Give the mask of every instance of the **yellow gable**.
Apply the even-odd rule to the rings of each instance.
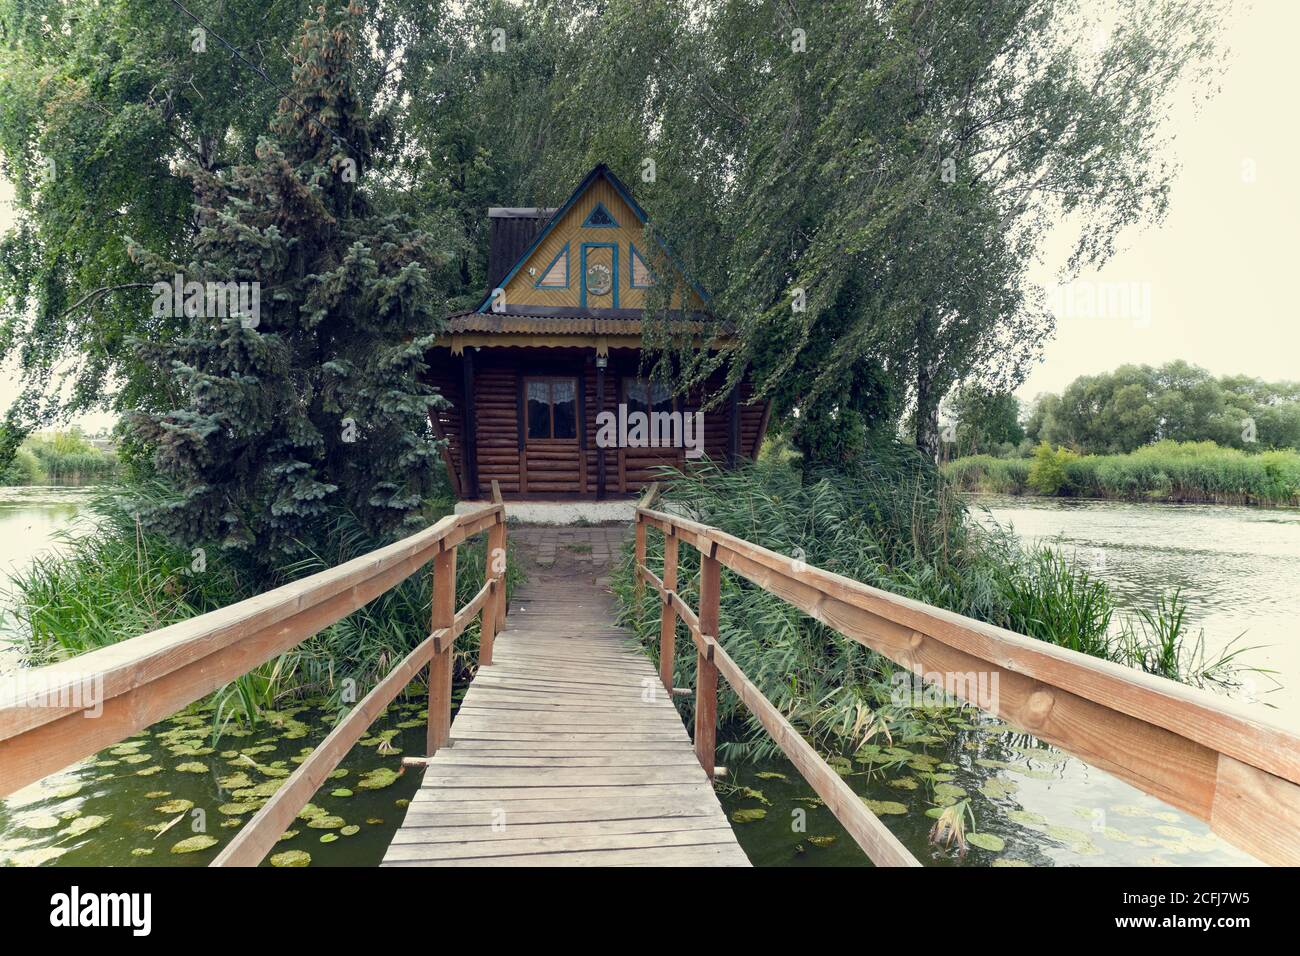
[[[537,246],[503,283],[503,305],[512,312],[529,306],[580,310],[645,309],[647,290],[656,280],[650,266],[655,257],[645,250],[646,238],[638,215],[607,176],[598,174],[567,208]],[[688,294],[689,309],[704,308],[699,295],[692,291]],[[676,293],[673,306],[680,309],[681,294]],[[493,309],[490,299],[482,311]]]

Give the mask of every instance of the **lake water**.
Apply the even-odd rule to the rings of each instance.
[[[1300,521],[1300,511],[1208,505],[1181,505],[980,496],[970,499],[975,515],[1012,528],[1024,541],[1056,543],[1109,583],[1125,605],[1149,607],[1158,593],[1180,587],[1194,631],[1203,628],[1207,648],[1217,651],[1236,639],[1238,646],[1253,648],[1239,659],[1250,666],[1276,671],[1275,676],[1259,675],[1249,682],[1255,697],[1274,708],[1289,723],[1300,725]]]

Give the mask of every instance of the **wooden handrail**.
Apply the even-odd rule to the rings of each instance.
[[[950,693],[989,710],[1027,732],[1113,774],[1205,822],[1224,839],[1270,864],[1300,865],[1300,734],[1239,702],[1063,648],[872,587],[792,559],[706,525],[662,512],[637,508],[638,582],[649,581],[663,595],[666,607],[694,627],[683,601],[644,566],[644,528],[653,526],[674,541],[684,541],[724,567]],[[962,692],[974,675],[983,675],[998,692],[984,701]],[[742,700],[772,733],[751,692],[749,699],[738,690]],[[737,686],[724,665],[723,676]]]
[[[494,481],[494,503],[465,515],[445,517],[427,529],[364,556],[233,605],[77,657],[0,680],[0,796],[4,796],[122,740],[198,700],[340,620],[434,561],[434,625],[428,637],[388,673],[336,727],[216,858],[213,865],[256,865],[369,726],[425,665],[430,665],[430,755],[437,729],[449,727],[451,660],[454,639],[482,612],[480,667],[490,663],[491,641],[505,620],[505,509]],[[461,542],[487,531],[489,542],[484,585],[470,602],[454,614],[455,556]],[[446,620],[439,626],[440,602],[446,603]]]

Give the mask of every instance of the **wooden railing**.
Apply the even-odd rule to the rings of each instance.
[[[636,514],[636,562],[639,579],[653,585],[662,599],[660,638],[661,679],[671,694],[677,618],[685,623],[697,650],[696,747],[701,766],[711,774],[714,768],[717,674],[721,674],[872,860],[880,865],[914,865],[916,861],[733,662],[717,641],[721,568],[725,568],[934,684],[987,708],[1005,720],[1209,824],[1223,838],[1268,864],[1300,865],[1300,734],[1264,717],[1258,708],[1063,648],[890,593],[792,559],[697,522],[640,506]],[[693,612],[677,594],[678,549],[683,540],[700,551],[700,613]],[[646,567],[646,533],[650,526],[665,534],[663,579]],[[961,694],[974,674],[997,691],[983,701]]]
[[[347,714],[213,861],[214,866],[256,866],[370,725],[424,667],[429,666],[428,754],[448,743],[451,723],[452,649],[457,636],[481,613],[479,665],[491,665],[494,638],[505,622],[506,531],[504,505],[494,481],[494,503],[467,515],[445,517],[425,530],[359,558],[241,602],[74,658],[0,681],[0,797],[120,741],[200,699],[347,616],[433,561],[431,633]],[[463,541],[487,532],[485,584],[463,608],[455,609],[457,548]]]

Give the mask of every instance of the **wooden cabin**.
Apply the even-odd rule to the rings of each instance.
[[[634,440],[612,443],[598,425],[625,411],[697,413],[700,394],[672,395],[666,387],[639,377],[646,292],[659,280],[649,264],[678,268],[667,248],[658,245],[656,257],[644,254],[646,215],[623,183],[602,163],[589,173],[560,208],[490,208],[489,291],[476,309],[449,316],[449,329],[428,356],[431,380],[452,405],[434,414],[434,433],[447,439],[445,462],[455,494],[462,499],[477,499],[495,479],[506,497],[518,499],[592,499],[632,495],[654,478],[658,465],[682,466],[700,452],[718,464],[756,457],[767,425],[768,404],[749,404],[750,384],[742,381],[721,407],[703,413],[703,436],[693,435],[691,446],[647,446]],[[684,316],[708,310],[708,294],[687,280],[672,307]]]

